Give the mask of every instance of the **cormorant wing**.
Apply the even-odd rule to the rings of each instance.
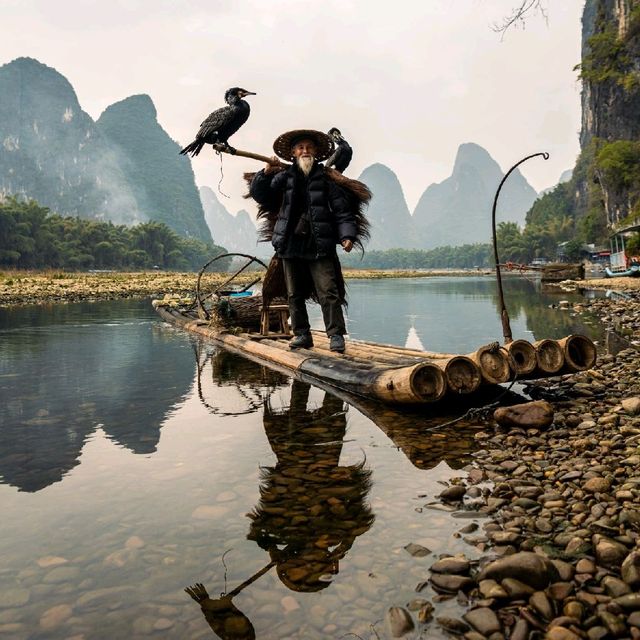
[[[201,123],[201,127],[196,137],[199,139],[206,138],[215,132],[219,131],[220,127],[228,123],[233,117],[233,113],[234,109],[230,106],[226,106],[218,109],[213,112]]]

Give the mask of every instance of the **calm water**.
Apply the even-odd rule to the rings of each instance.
[[[373,639],[389,605],[403,605],[416,596],[432,598],[429,586],[418,595],[414,588],[427,577],[434,555],[414,559],[404,548],[409,542],[426,546],[433,554],[465,552],[472,558],[474,549],[452,535],[468,522],[427,506],[442,489],[441,482],[461,474],[473,448],[473,428],[462,425],[429,432],[450,417],[422,413],[404,414],[359,402],[354,407],[323,391],[201,343],[157,320],[147,300],[0,310],[0,638],[171,638],[246,637],[271,638],[338,638],[349,633]],[[465,352],[501,337],[493,283],[488,278],[351,281],[348,326],[353,337],[448,352]],[[579,330],[601,341],[599,326],[549,306],[576,295],[543,293],[525,280],[509,280],[505,288],[515,338],[559,337]],[[219,610],[206,618],[183,588],[201,582]],[[455,600],[440,611],[457,613]]]

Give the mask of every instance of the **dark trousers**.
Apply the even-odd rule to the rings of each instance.
[[[302,335],[311,331],[305,301],[305,284],[310,276],[314,284],[322,311],[327,336],[346,334],[346,328],[339,294],[333,257],[323,257],[310,260],[295,258],[283,260],[284,273],[288,297],[289,310],[292,328],[294,335]]]

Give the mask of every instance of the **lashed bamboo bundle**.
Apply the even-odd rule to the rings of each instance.
[[[287,340],[249,333],[233,334],[220,327],[189,316],[160,302],[153,303],[160,315],[166,320],[209,339],[232,351],[284,371],[299,372],[340,389],[388,403],[405,404],[423,404],[436,402],[446,395],[467,394],[477,390],[481,385],[492,385],[520,379],[547,377],[566,372],[586,370],[595,365],[596,347],[590,339],[581,335],[574,335],[558,340],[541,340],[532,344],[524,340],[518,340],[503,346],[496,344],[483,346],[470,354],[464,355],[429,352],[357,340],[349,340],[344,355],[329,351],[329,341],[324,333],[313,331],[314,349],[290,350]]]

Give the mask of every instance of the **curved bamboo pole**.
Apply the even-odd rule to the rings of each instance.
[[[503,185],[511,173],[521,164],[534,157],[541,156],[546,160],[550,157],[547,152],[542,152],[527,156],[512,166],[504,176],[499,185],[494,198],[492,210],[492,235],[495,265],[498,291],[501,313],[501,319],[505,344],[512,342],[512,335],[508,313],[504,301],[504,295],[501,276],[497,244],[496,221],[496,211],[498,198]]]

